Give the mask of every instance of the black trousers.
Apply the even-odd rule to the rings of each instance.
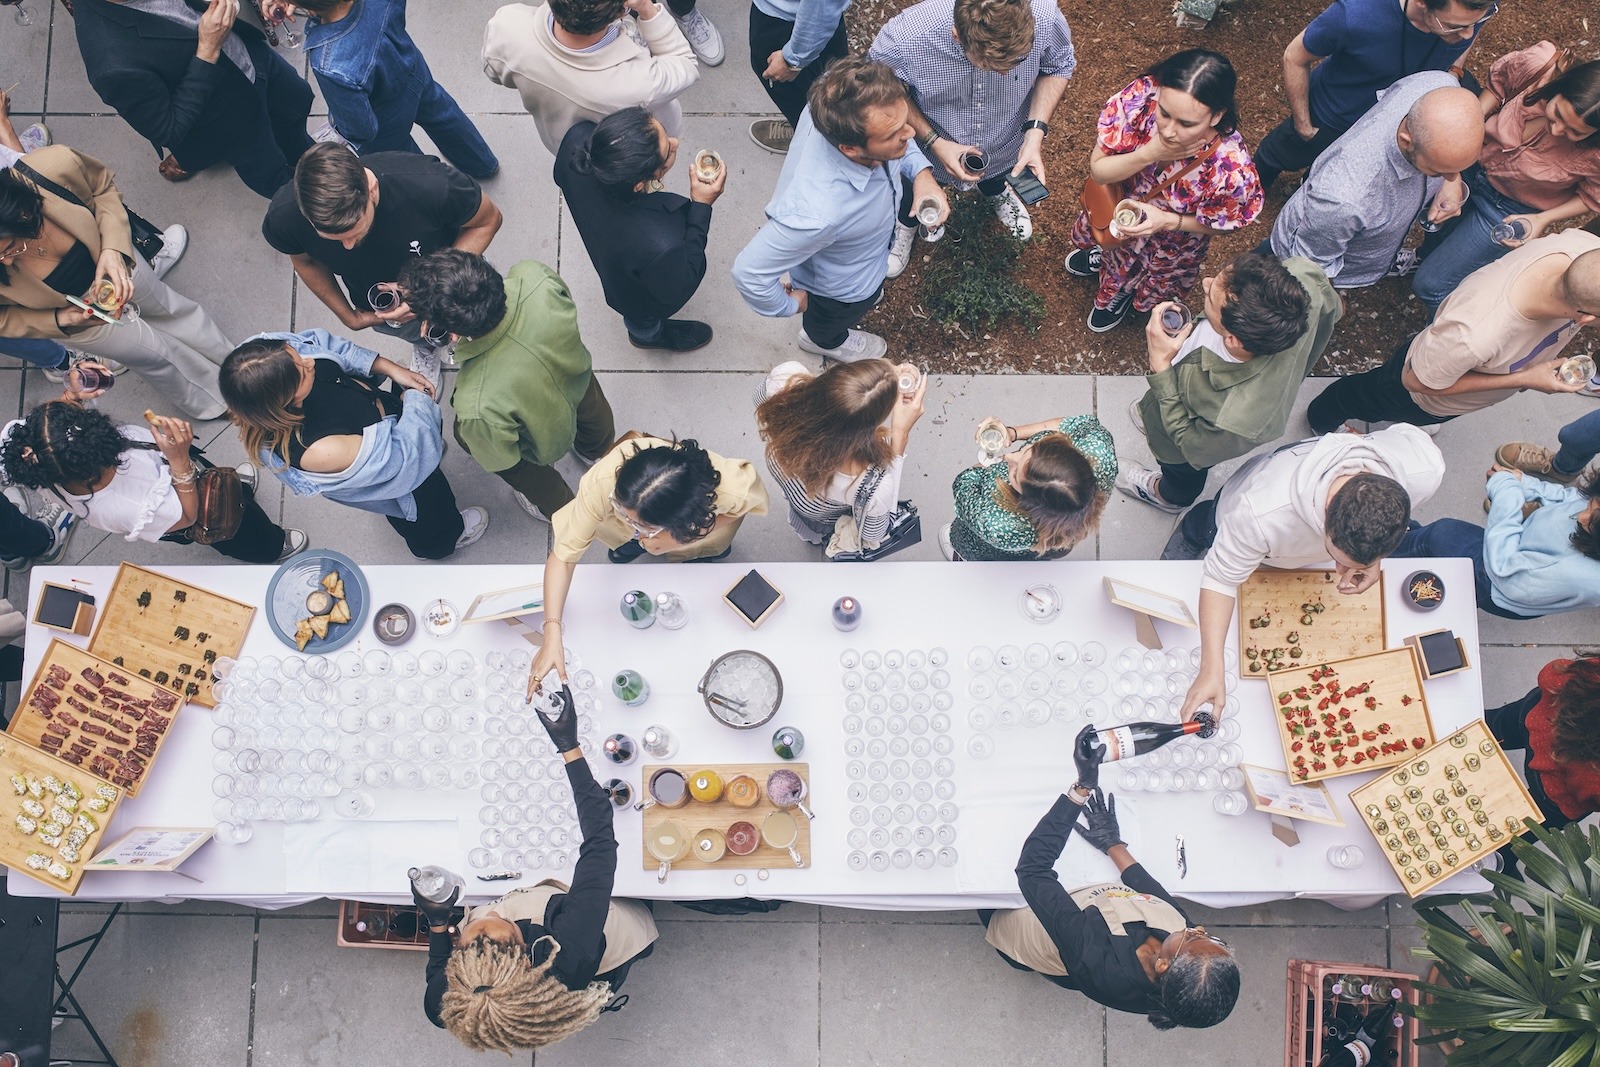
[[[1209,468],[1198,468],[1186,463],[1170,464],[1158,461],[1160,472],[1159,495],[1165,502],[1178,506],[1186,506],[1198,499],[1205,487]]]
[[[1263,138],[1253,157],[1263,189],[1269,189],[1281,172],[1306,170],[1324,150],[1346,131],[1327,124],[1319,124],[1318,134],[1309,141],[1302,139],[1296,130],[1292,116],[1286,118]],[[1312,122],[1318,121],[1313,113]]]
[[[256,193],[270,199],[280,187],[293,177],[294,168],[300,157],[313,143],[305,127],[313,101],[312,87],[284,60],[271,51],[271,62],[256,64],[257,78],[265,97],[264,114],[266,125],[252,140],[229,153],[227,159],[244,183]]]
[[[283,528],[272,521],[252,496],[248,502],[239,528],[234,537],[226,541],[213,543],[211,547],[223,555],[246,563],[259,564],[275,563],[283,550],[286,536]],[[180,532],[166,535],[160,540],[183,544],[195,543],[187,534]]]
[[[1312,401],[1308,409],[1308,421],[1317,435],[1333,432],[1352,419],[1374,422],[1401,422],[1422,426],[1447,422],[1455,417],[1434,415],[1417,405],[1401,380],[1411,337],[1399,344],[1389,359],[1383,364],[1366,372],[1337,379]]]
[[[0,495],[0,557],[8,559],[31,559],[42,555],[49,551],[53,543],[52,531],[42,523],[24,514],[10,499]]]
[[[392,528],[402,536],[413,555],[421,559],[437,560],[451,556],[465,527],[452,489],[441,468],[436,470],[413,491],[418,519],[411,521],[391,517],[387,519]]]
[[[1539,702],[1543,691],[1537,686],[1517,701],[1484,712],[1485,723],[1503,749],[1526,749],[1528,763],[1535,757],[1530,741],[1526,720],[1528,715]],[[1531,796],[1539,807],[1547,827],[1557,829],[1577,821],[1566,816],[1543,789],[1539,773],[1531,767],[1525,766],[1525,779]]]
[[[850,302],[841,301],[814,293],[809,293],[807,307],[802,316],[802,326],[812,342],[824,348],[833,349],[847,341],[849,331],[882,299],[882,286],[865,300]]]
[[[763,77],[770,55],[788,44],[794,29],[795,23],[765,14],[752,4],[749,10],[750,65],[772,102],[792,125],[796,125],[806,105],[806,98],[811,85],[831,61],[848,54],[848,43],[842,19],[822,52],[791,81],[769,81]]]

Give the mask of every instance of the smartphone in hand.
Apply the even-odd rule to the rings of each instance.
[[[1049,195],[1048,189],[1037,177],[1030,166],[1019,175],[1007,175],[1006,181],[1025,206],[1030,206],[1043,200]]]

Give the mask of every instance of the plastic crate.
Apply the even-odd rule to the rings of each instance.
[[[428,925],[414,905],[387,905],[348,900],[341,900],[336,943],[341,947],[426,951],[428,947]],[[403,929],[408,926],[413,930],[410,936],[404,936],[394,929],[398,918]],[[381,925],[382,933],[374,934],[369,927]],[[366,924],[370,929],[357,929],[358,923]]]
[[[1334,999],[1323,991],[1330,977],[1344,974],[1389,979],[1402,991],[1401,1005],[1415,1006],[1419,1001],[1415,975],[1360,963],[1290,960],[1287,967],[1286,1067],[1316,1067],[1325,1053],[1323,1025],[1324,1012]],[[1394,1028],[1396,1055],[1392,1060],[1375,1059],[1375,1063],[1388,1063],[1400,1067],[1418,1067],[1420,1027],[1414,1016],[1405,1015],[1403,1027]],[[1363,1015],[1372,1008],[1371,1002],[1359,998],[1354,1002]]]

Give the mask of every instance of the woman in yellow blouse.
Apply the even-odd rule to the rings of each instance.
[[[756,469],[749,461],[726,458],[704,449],[691,439],[672,441],[636,435],[619,442],[582,477],[575,498],[554,514],[552,548],[544,569],[545,640],[533,664],[529,686],[529,698],[552,669],[566,682],[562,617],[575,566],[595,539],[607,545],[610,561],[624,564],[648,552],[674,562],[719,560],[728,554],[733,538],[746,515],[768,512],[768,493]]]

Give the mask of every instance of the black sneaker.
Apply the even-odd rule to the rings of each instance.
[[[636,348],[668,350],[674,352],[686,352],[696,350],[709,344],[714,332],[709,324],[693,320],[668,320],[664,324],[661,334],[655,341],[645,342],[629,334],[630,343]]]
[[[1093,332],[1102,333],[1111,331],[1122,323],[1130,310],[1133,296],[1131,292],[1125,291],[1118,294],[1106,309],[1092,308],[1087,320],[1088,328]]]
[[[1098,245],[1088,249],[1077,249],[1065,259],[1065,268],[1069,274],[1078,277],[1099,277],[1102,259],[1102,250]]]
[[[608,549],[607,555],[610,562],[618,564],[626,564],[645,554],[645,550],[638,540],[634,539],[616,548]]]

